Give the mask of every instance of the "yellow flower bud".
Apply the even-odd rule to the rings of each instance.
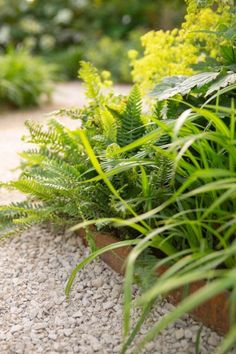
[[[111,76],[111,75],[110,71],[104,70],[103,70],[101,74],[101,75],[104,80],[108,80]]]
[[[128,57],[132,60],[136,59],[138,55],[138,52],[136,50],[132,50],[132,49],[128,51]]]

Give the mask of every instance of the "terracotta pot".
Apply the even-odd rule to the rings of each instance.
[[[191,317],[209,327],[221,335],[225,335],[229,329],[229,317],[230,311],[229,296],[229,292],[224,291],[199,306],[190,313]],[[110,267],[118,273],[124,275],[125,265],[126,259],[132,247],[123,247],[110,251],[109,251],[100,256],[102,260],[106,262]],[[90,229],[93,233],[95,243],[98,248],[102,248],[113,243],[118,242],[118,239],[109,233],[101,232],[97,232],[94,228]],[[181,302],[184,296],[184,289],[181,287],[169,293],[166,297],[168,301],[174,305],[176,305]],[[205,285],[205,281],[199,281],[191,284],[190,283],[188,292],[189,294],[193,293]],[[78,231],[79,236],[82,237],[84,244],[87,245],[85,235],[85,231],[82,229]],[[161,275],[166,271],[167,267],[160,267],[157,271],[157,275]],[[235,322],[236,324],[236,317]]]

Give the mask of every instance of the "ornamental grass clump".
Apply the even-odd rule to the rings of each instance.
[[[39,58],[32,56],[24,50],[17,50],[9,49],[7,53],[0,55],[0,106],[8,106],[22,108],[38,105],[44,95],[49,100],[52,90],[52,82],[55,77],[55,66],[46,64]]]

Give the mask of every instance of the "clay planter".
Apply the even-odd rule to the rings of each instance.
[[[209,327],[221,335],[225,335],[229,329],[229,315],[230,311],[229,296],[229,292],[225,291],[215,296],[198,307],[190,313],[191,317]],[[118,273],[124,275],[126,259],[132,247],[122,247],[105,253],[100,256],[100,258]],[[93,227],[92,230],[95,244],[99,249],[118,241],[112,234],[103,232],[97,232]],[[175,306],[182,301],[184,291],[182,287],[169,293],[166,299]],[[189,294],[193,293],[202,287],[206,283],[203,281],[199,281],[189,285]],[[82,237],[84,243],[86,246],[85,231],[82,229],[78,231],[79,236]],[[157,275],[162,274],[168,268],[160,267],[157,271]]]

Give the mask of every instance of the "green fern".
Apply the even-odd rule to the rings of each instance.
[[[25,136],[24,135],[23,140],[29,143],[36,144],[40,146],[41,145],[53,144],[53,147],[55,151],[59,151],[63,148],[63,144],[61,142],[59,135],[53,129],[49,129],[46,131],[43,130],[43,126],[37,122],[33,122],[28,120],[28,121],[24,122],[29,131],[30,135],[29,137]]]
[[[140,92],[138,86],[134,86],[130,94],[124,111],[122,114],[118,114],[119,119],[117,135],[117,143],[122,147],[131,143],[143,135],[145,130],[142,121],[141,117],[142,111],[142,101]]]
[[[101,92],[102,82],[102,81],[98,73],[98,71],[91,63],[82,61],[81,60],[80,65],[79,77],[83,80],[86,92],[86,97],[91,99],[94,100],[98,100]]]
[[[1,207],[0,212],[1,228],[0,235],[8,235],[13,231],[18,231],[37,223],[52,221],[57,224],[73,224],[81,220],[95,219],[103,217],[116,216],[129,217],[130,213],[110,192],[107,186],[102,182],[92,164],[81,141],[79,128],[75,129],[69,129],[56,120],[57,115],[67,115],[67,109],[54,113],[46,128],[40,124],[33,122],[26,122],[29,133],[25,140],[36,146],[25,151],[20,155],[23,159],[21,163],[21,175],[18,180],[9,182],[5,187],[18,189],[28,197],[23,204]],[[81,119],[84,129],[92,147],[104,171],[110,175],[110,179],[119,194],[138,211],[146,210],[148,205],[156,206],[160,199],[162,187],[164,195],[169,180],[167,170],[164,162],[160,162],[158,170],[154,171],[152,158],[156,156],[155,150],[149,145],[135,149],[126,154],[116,154],[119,148],[131,143],[145,135],[147,130],[142,121],[153,123],[149,115],[142,117],[142,100],[138,87],[135,85],[128,97],[116,96],[111,92],[104,94],[102,90],[103,83],[97,71],[91,64],[83,63],[80,75],[86,78],[87,89],[90,100],[87,106],[79,110],[68,111],[68,115],[74,119]],[[143,193],[143,188],[140,182],[140,172],[139,163],[146,158],[143,162],[147,172],[147,179],[155,182],[150,190],[150,195]]]
[[[62,146],[66,146],[67,147],[71,150],[75,152],[76,151],[78,151],[79,147],[80,140],[75,136],[73,135],[73,131],[72,131],[56,120],[55,119],[51,119],[48,124],[49,127],[52,128],[52,129],[54,133],[58,138],[58,140]]]
[[[42,202],[38,203],[33,203],[26,201],[18,203],[13,203],[9,205],[5,206],[0,206],[0,238],[3,238],[9,236],[14,233],[26,229],[34,224],[38,224],[44,221],[51,221],[56,222],[56,218],[53,212],[53,208],[51,207],[44,206]]]

